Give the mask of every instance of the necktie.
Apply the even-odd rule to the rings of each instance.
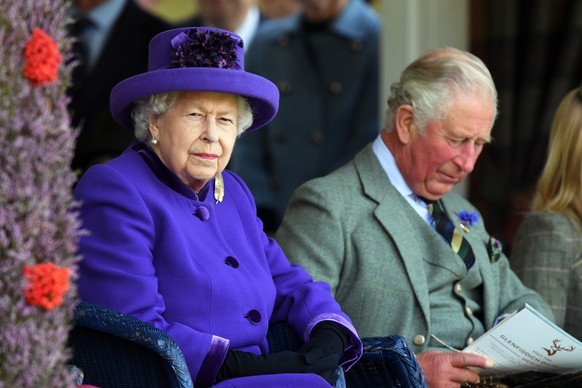
[[[442,235],[445,240],[450,244],[453,251],[459,255],[463,260],[468,270],[474,264],[475,258],[471,248],[468,242],[450,220],[444,211],[440,202],[441,201],[433,201],[427,203],[428,210],[435,222],[435,226],[438,233]]]

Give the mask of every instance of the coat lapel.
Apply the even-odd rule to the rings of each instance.
[[[420,217],[412,218],[409,212],[415,212],[393,187],[372,150],[370,145],[357,155],[354,161],[365,195],[377,202],[378,206],[374,213],[378,221],[384,229],[387,236],[396,246],[405,266],[408,278],[428,324],[429,310],[429,303],[428,290],[426,282],[412,281],[420,276],[419,272],[424,272],[423,254],[419,251],[416,239],[421,225],[414,222],[425,223]]]

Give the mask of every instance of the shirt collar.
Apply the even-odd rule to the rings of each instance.
[[[127,0],[109,0],[100,5],[89,12],[88,16],[92,22],[96,25],[99,30],[103,30],[108,31],[112,26],[118,17],[122,10]]]
[[[372,144],[372,150],[378,159],[381,166],[385,172],[390,182],[399,193],[428,224],[432,224],[433,220],[427,209],[427,204],[418,197],[407,185],[402,175],[397,166],[395,159],[388,148],[379,135]]]
[[[377,157],[382,167],[391,183],[402,196],[407,197],[414,193],[412,191],[407,185],[397,166],[395,159],[386,145],[379,134],[372,145],[373,152]]]
[[[236,29],[235,33],[241,37],[245,43],[245,50],[250,46],[258,28],[260,20],[260,14],[258,6],[254,6],[250,7],[244,20],[242,24]]]

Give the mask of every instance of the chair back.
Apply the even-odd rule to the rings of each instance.
[[[183,354],[175,342],[167,334],[148,323],[118,312],[84,302],[81,302],[75,309],[75,325],[69,336],[69,344],[73,351],[70,363],[81,370],[83,374],[83,384],[93,385],[102,388],[142,387],[161,388],[192,388],[193,384]]]

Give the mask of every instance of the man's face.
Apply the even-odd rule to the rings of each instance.
[[[305,17],[310,20],[315,21],[324,21],[334,19],[341,11],[347,4],[347,0],[301,0],[305,8]]]
[[[216,27],[223,28],[232,24],[232,20],[237,20],[237,21],[246,15],[247,10],[254,2],[254,0],[198,0],[198,4],[197,11],[204,21]]]
[[[405,180],[414,193],[427,199],[434,200],[438,199],[452,190],[455,185],[464,180],[473,169],[476,161],[482,151],[484,145],[491,141],[490,131],[494,120],[495,108],[490,99],[484,98],[479,94],[474,93],[456,97],[452,102],[448,116],[443,121],[430,121],[424,133],[419,134],[416,127],[412,122],[409,140],[404,146],[401,155],[397,160],[398,166]]]

